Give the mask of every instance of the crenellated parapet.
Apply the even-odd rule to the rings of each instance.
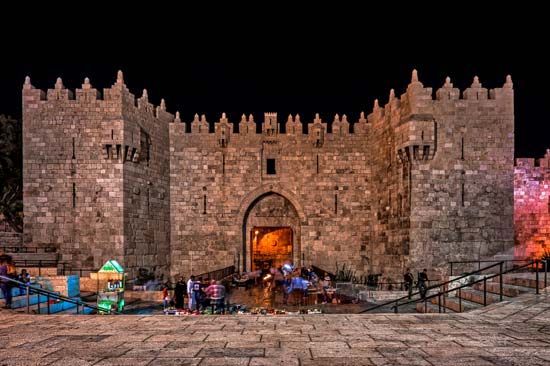
[[[437,150],[437,137],[438,119],[443,119],[447,116],[460,115],[481,115],[498,120],[505,119],[513,119],[513,86],[511,77],[507,76],[503,87],[489,90],[483,87],[476,75],[470,87],[464,90],[462,97],[459,89],[454,87],[449,77],[447,77],[443,86],[436,91],[434,100],[432,88],[426,87],[419,81],[417,70],[413,70],[411,80],[405,92],[398,99],[392,88],[387,102],[383,108],[379,106],[378,100],[375,100],[373,110],[367,119],[374,128],[379,130],[389,128],[393,129],[395,135],[394,142],[396,153],[400,161],[423,160],[432,160]],[[466,121],[464,127],[469,123]]]
[[[550,149],[547,149],[544,157],[536,159],[537,158],[517,158],[513,161],[516,168],[523,168],[528,170],[532,169],[537,170],[537,169],[542,170],[550,169]]]
[[[173,122],[174,116],[167,112],[164,100],[163,99],[158,107],[148,101],[147,89],[144,89],[141,97],[137,99],[129,90],[125,85],[122,71],[118,71],[116,82],[109,88],[104,88],[102,92],[92,86],[90,79],[86,77],[82,85],[74,91],[67,88],[63,83],[62,78],[57,78],[53,89],[42,90],[36,88],[32,85],[30,77],[27,76],[23,85],[23,106],[24,112],[35,110],[57,103],[56,106],[85,108],[87,103],[91,104],[95,103],[94,107],[99,108],[108,108],[105,110],[117,113],[122,113],[123,108],[134,108],[149,114],[154,118],[158,119],[163,122]]]

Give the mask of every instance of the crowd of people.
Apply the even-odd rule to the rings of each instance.
[[[168,286],[164,286],[163,291],[163,301],[165,309],[172,309],[180,311],[186,310],[197,314],[209,307],[214,311],[225,312],[225,302],[226,290],[224,285],[219,281],[212,279],[210,282],[204,281],[202,277],[196,278],[193,274],[186,283],[182,276],[175,285],[173,298],[169,296]],[[185,298],[187,298],[187,308],[185,305]]]
[[[322,303],[332,302],[335,293],[331,276],[326,273],[320,278],[310,267],[296,268],[290,263],[286,263],[278,268],[272,268],[265,266],[259,270],[233,275],[233,285],[237,286],[242,285],[249,287],[254,286],[260,286],[269,291],[281,291],[283,295],[282,305],[287,305],[292,292],[298,293],[297,299],[304,300],[313,292],[316,296],[320,295]],[[163,287],[163,302],[164,310],[198,314],[210,308],[214,312],[225,313],[226,288],[221,282],[216,280],[204,281],[202,277],[196,277],[192,275],[186,282],[182,276],[176,283],[172,296],[168,285]]]
[[[298,298],[305,300],[309,294],[316,296],[320,294],[322,298],[321,300],[323,304],[333,301],[335,293],[330,275],[325,272],[321,279],[311,267],[305,267],[297,268],[290,262],[286,262],[277,268],[264,264],[260,270],[240,274],[234,276],[234,282],[248,286],[253,284],[260,285],[270,290],[281,291],[283,295],[283,300],[282,305],[287,305],[290,296],[294,291],[299,294]]]

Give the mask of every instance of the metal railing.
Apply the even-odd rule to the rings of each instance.
[[[78,274],[80,278],[84,275],[88,276],[92,273],[98,272],[100,268],[74,268],[71,266],[69,266],[64,263],[60,263],[61,267],[62,268],[58,268],[58,271],[60,275],[74,275]]]
[[[462,289],[473,286],[478,283],[483,283],[483,306],[487,306],[487,280],[499,277],[499,301],[503,301],[504,291],[503,287],[504,285],[503,275],[522,269],[533,269],[535,274],[535,293],[540,294],[540,277],[539,273],[542,265],[542,269],[544,273],[544,288],[548,287],[548,261],[534,260],[520,266],[515,266],[509,269],[503,269],[507,261],[500,261],[494,264],[456,278],[427,288],[426,292],[437,288],[440,290],[435,294],[429,295],[419,299],[411,299],[407,296],[372,307],[362,311],[365,312],[393,304],[392,308],[396,314],[400,306],[423,302],[425,311],[427,311],[427,301],[437,297],[438,312],[446,312],[446,295],[452,292],[458,292],[459,311],[462,312]],[[459,284],[462,279],[474,275],[483,275],[483,278],[471,281],[465,284]],[[486,275],[481,274],[484,271],[499,266],[498,273]],[[460,286],[452,287],[448,286],[457,282]],[[410,296],[421,295],[420,290]],[[410,300],[400,303],[399,302],[404,300]]]
[[[512,260],[476,260],[454,261],[449,261],[449,275],[453,277],[453,272],[456,272],[457,265],[464,264],[475,266],[477,263],[477,270],[480,270],[482,263],[496,263],[503,262],[506,266],[506,271],[508,268],[508,264],[511,263],[514,267],[514,263],[525,262],[531,261],[531,259],[516,259]]]
[[[472,286],[479,283],[483,283],[483,306],[487,306],[487,280],[499,277],[499,301],[503,301],[503,275],[522,269],[526,269],[530,268],[534,269],[535,275],[535,292],[538,296],[540,292],[539,284],[540,280],[539,275],[539,264],[543,264],[544,276],[544,287],[547,287],[547,269],[548,265],[547,261],[535,260],[521,266],[516,266],[510,269],[504,270],[503,269],[505,261],[498,262],[499,268],[499,273],[484,276],[483,278],[453,288],[440,291],[436,294],[430,295],[420,300],[413,300],[400,304],[395,305],[394,310],[397,314],[398,310],[398,307],[412,303],[424,302],[424,308],[426,313],[428,300],[438,297],[438,313],[446,312],[446,307],[445,296],[451,292],[458,291],[458,306],[459,312],[462,312],[462,289]]]
[[[40,297],[41,295],[46,297],[47,314],[51,315],[50,306],[50,299],[71,303],[76,305],[76,313],[79,314],[81,309],[88,308],[96,311],[97,312],[102,312],[110,314],[119,314],[119,313],[110,309],[103,309],[93,305],[91,305],[82,301],[70,298],[48,290],[30,285],[8,277],[0,276],[1,280],[9,282],[17,287],[26,289],[26,301],[27,313],[30,313],[30,298],[31,292],[37,294],[38,296],[37,306],[39,315],[41,312],[41,306]]]
[[[196,278],[201,277],[204,279],[209,279],[220,280],[230,276],[235,273],[235,266],[233,265],[224,268],[204,273],[196,275],[195,276]]]
[[[457,282],[472,275],[478,274],[485,270],[490,269],[495,267],[500,264],[498,263],[491,265],[470,273],[465,274],[452,280],[430,286],[426,288],[424,293],[426,293],[430,290],[436,288],[447,285],[451,283]],[[395,304],[395,312],[397,312],[397,307],[403,305],[404,303],[400,305],[398,301],[408,300],[413,297],[417,295],[422,296],[422,291],[418,291],[410,294],[388,302],[380,304],[370,308],[361,311],[361,313],[370,311],[390,305]],[[413,301],[419,301],[417,299]]]
[[[54,247],[48,247],[26,246],[0,246],[0,251],[8,254],[17,253],[55,253],[58,249]]]
[[[13,261],[13,262],[16,267],[21,268],[38,268],[38,272],[39,276],[42,275],[42,269],[47,268],[57,268],[61,263],[57,260],[31,260],[23,259],[21,260],[17,259]]]

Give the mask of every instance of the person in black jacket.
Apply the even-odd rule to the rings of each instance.
[[[184,307],[184,299],[187,294],[187,285],[183,277],[180,277],[180,280],[176,283],[174,291],[176,309],[183,309]]]
[[[412,273],[411,272],[410,268],[407,268],[403,278],[404,280],[404,288],[408,293],[408,298],[411,299],[413,288],[414,277]]]
[[[427,269],[423,269],[423,272],[418,273],[418,282],[417,286],[419,290],[420,294],[423,300],[426,297],[427,289],[428,276],[427,275]]]

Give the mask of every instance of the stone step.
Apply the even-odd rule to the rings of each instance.
[[[71,315],[84,315],[95,314],[95,310],[90,308],[79,306],[79,310],[78,314],[77,313],[77,309],[75,305],[74,307],[55,313],[58,315],[66,315],[64,314]]]
[[[445,299],[441,298],[442,305],[451,310],[455,312],[464,312],[480,308],[483,305],[467,300],[458,301],[460,300],[455,297],[446,297]],[[436,297],[431,299],[432,304],[438,305],[438,298]]]
[[[75,304],[63,301],[56,302],[52,301],[49,306],[50,314],[54,314],[62,312],[68,310],[73,309],[76,313],[76,306]],[[40,304],[40,309],[37,304],[35,304],[29,307],[31,313],[36,314],[48,314],[48,306],[46,302]],[[21,308],[16,309],[16,311],[24,313],[28,312],[26,306]]]
[[[422,302],[416,304],[416,311],[420,313],[439,313],[439,306],[430,302],[426,303]],[[445,310],[446,313],[454,313],[453,309],[447,308]],[[441,312],[445,311],[444,310],[442,306]]]
[[[503,284],[511,285],[516,286],[533,289],[536,288],[537,283],[535,273],[521,273],[517,274],[507,274],[503,275]],[[544,273],[539,273],[539,289],[544,289]],[[495,283],[500,283],[500,278],[501,277],[497,276],[493,278],[490,280]],[[550,277],[548,280],[550,281]]]
[[[460,297],[464,300],[470,301],[476,303],[483,305],[484,301],[483,284],[481,290],[475,289],[462,289],[460,293]],[[495,303],[500,302],[500,295],[488,292],[486,294],[486,305]],[[508,300],[511,298],[503,296],[503,300]],[[455,295],[458,296],[458,290]]]
[[[25,308],[26,310],[27,302],[27,297],[26,295],[22,295],[20,296],[16,296],[12,298],[12,302],[11,307],[13,309]],[[29,303],[31,306],[35,306],[39,301],[42,305],[43,304],[47,301],[47,297],[42,295],[39,297],[38,295],[34,294],[29,296]],[[1,303],[5,304],[5,302],[3,298]]]
[[[524,287],[518,286],[510,285],[503,283],[503,295],[509,297],[516,297],[521,294],[529,292],[533,292],[532,289]],[[500,283],[496,282],[488,281],[487,284],[486,291],[495,294],[500,294]],[[477,283],[472,286],[475,290],[483,291],[483,283]]]

